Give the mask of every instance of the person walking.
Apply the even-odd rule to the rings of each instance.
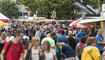
[[[96,40],[96,46],[99,50],[102,55],[103,52],[104,44],[105,44],[102,34],[103,32],[100,30],[98,30],[98,32],[95,38]]]
[[[76,49],[77,41],[75,36],[74,38],[72,31],[68,31],[68,34],[69,46],[70,44],[74,51]]]
[[[99,49],[94,45],[96,45],[95,38],[96,37],[89,37],[86,42],[87,43],[87,47],[84,48],[81,58],[81,60],[101,60],[101,55]]]
[[[25,46],[25,48],[24,46],[25,52],[24,57],[25,57],[28,50],[28,49],[32,48],[32,41],[28,41]]]
[[[81,60],[81,55],[83,51],[83,49],[88,45],[84,44],[86,43],[86,39],[87,38],[83,37],[80,39],[80,43],[77,44],[76,48],[76,52],[78,56],[79,60]]]
[[[80,40],[84,35],[85,37],[84,29],[80,29],[80,33],[79,31],[77,35],[78,41],[79,43],[80,41]]]
[[[45,60],[57,60],[56,54],[54,50],[55,49],[51,49],[49,41],[45,41],[44,44],[43,42],[44,48]]]
[[[14,36],[11,35],[11,31],[6,31],[6,36],[7,34],[6,41],[6,42],[14,40]]]
[[[17,33],[15,39],[11,41],[5,43],[5,44],[1,53],[1,60],[24,60],[24,45],[20,43],[22,39],[24,34],[22,33],[20,32],[22,31],[17,31]]]
[[[37,30],[35,34],[35,37],[37,37],[41,38],[41,35],[40,28],[37,28]]]
[[[56,35],[54,32],[51,32],[49,36],[42,39],[41,44],[42,46],[45,41],[49,41],[51,48],[55,48],[55,40],[54,39]]]
[[[25,60],[44,60],[45,56],[44,58],[44,54],[40,46],[40,38],[38,37],[32,37],[32,48],[28,49],[26,55]]]
[[[65,32],[63,29],[60,33],[61,33],[61,35],[57,37],[57,44],[59,42],[63,42],[69,45],[69,40],[68,39],[65,35],[64,36]]]
[[[1,52],[5,44],[6,40],[6,34],[5,33],[1,33],[0,42],[0,56],[1,56]],[[0,58],[1,60],[1,57]]]
[[[56,44],[59,46],[61,53],[62,56],[60,56],[61,58],[59,59],[70,60],[75,60],[75,53],[71,46],[67,44],[63,43],[65,42],[60,43],[60,42]]]

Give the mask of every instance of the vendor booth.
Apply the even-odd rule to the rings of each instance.
[[[0,21],[2,21],[6,23],[10,22],[12,20],[10,19],[1,13],[0,14]]]

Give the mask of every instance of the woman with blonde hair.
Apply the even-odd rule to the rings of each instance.
[[[42,49],[40,47],[40,38],[38,37],[32,37],[32,48],[28,49],[26,55],[25,60],[44,60],[44,54],[42,53]]]
[[[84,48],[82,55],[81,60],[101,60],[101,56],[99,50],[95,45],[96,45],[95,38],[93,37],[89,37],[86,42],[87,43],[87,47]]]
[[[5,44],[6,40],[6,34],[5,33],[1,33],[0,42],[0,54],[1,56],[1,52]]]

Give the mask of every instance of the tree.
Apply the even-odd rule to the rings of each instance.
[[[83,0],[83,4],[85,5],[89,5],[93,7],[95,9],[99,8],[98,7],[98,0],[90,0],[86,1],[88,0]]]
[[[18,18],[20,15],[20,13],[18,7],[16,7],[16,3],[10,2],[10,0],[8,0],[0,2],[0,12],[7,16],[8,17],[12,19],[12,17]]]
[[[51,13],[51,12],[55,10],[57,14],[57,18],[55,19],[73,19],[78,18],[82,15],[80,14],[78,14],[82,11],[80,10],[71,4],[76,1],[78,1],[76,0],[22,0],[22,3],[28,7],[28,10],[33,12],[37,11],[40,13],[38,15],[42,16],[46,16],[50,17]],[[91,0],[86,0],[84,3],[86,4],[86,1],[89,2],[89,5]],[[91,5],[95,7],[96,6],[97,8],[97,4],[92,5],[92,2]],[[95,4],[97,2],[92,0]],[[78,0],[79,1],[81,0]]]

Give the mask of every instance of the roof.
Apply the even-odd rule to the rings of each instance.
[[[81,24],[86,23],[90,23],[94,22],[103,21],[100,17],[88,17],[88,18],[80,21],[79,23]]]

